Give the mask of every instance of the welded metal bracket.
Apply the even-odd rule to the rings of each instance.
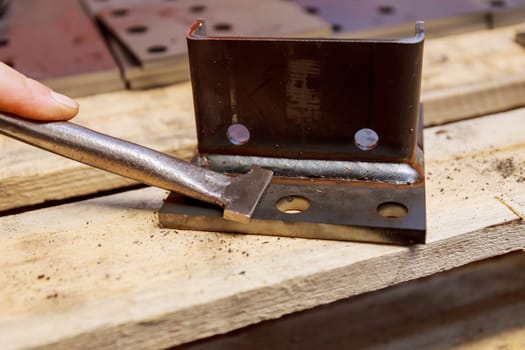
[[[415,36],[407,39],[381,40],[217,37],[206,35],[204,21],[197,21],[187,35],[198,138],[198,152],[194,160],[198,165],[226,173],[244,173],[254,164],[274,171],[274,179],[259,203],[249,224],[236,223],[224,220],[220,209],[173,194],[169,196],[159,214],[160,224],[165,227],[202,230],[405,244],[424,243],[426,233],[422,130],[420,103],[420,88],[424,34],[423,22],[417,22]]]

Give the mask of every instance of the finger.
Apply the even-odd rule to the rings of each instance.
[[[39,120],[66,120],[75,116],[78,112],[78,103],[66,96],[55,92],[41,83],[27,77],[8,66],[0,62],[0,111],[8,112],[25,118]]]

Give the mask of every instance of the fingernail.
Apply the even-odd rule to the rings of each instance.
[[[78,109],[78,103],[72,99],[62,94],[52,91],[51,93],[51,97],[56,101],[66,106],[74,109]]]

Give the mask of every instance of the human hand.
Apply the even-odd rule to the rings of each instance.
[[[8,66],[0,62],[0,111],[14,114],[29,119],[54,121],[72,119],[78,112],[78,103],[66,96],[55,92],[41,83],[27,77]]]

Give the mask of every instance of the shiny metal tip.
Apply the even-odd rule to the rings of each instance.
[[[247,173],[233,178],[231,183],[226,189],[225,193],[229,204],[224,207],[223,218],[229,220],[244,223],[249,223],[254,211],[264,192],[270,183],[273,175],[272,171],[258,167],[254,167]]]

